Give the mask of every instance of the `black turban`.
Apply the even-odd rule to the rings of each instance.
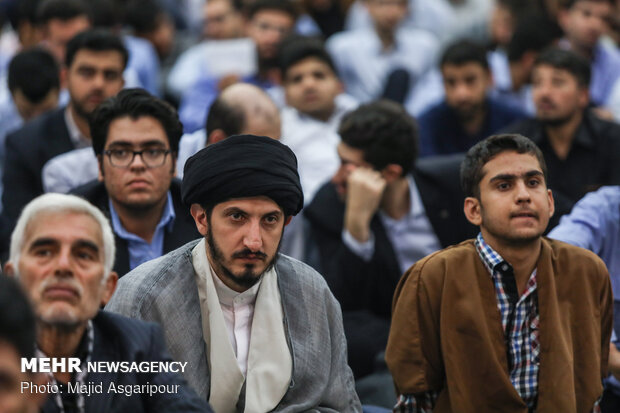
[[[182,185],[182,199],[187,204],[213,205],[234,198],[242,198],[258,196],[266,196],[278,204],[287,216],[295,215],[303,208],[303,194],[297,168],[297,159],[290,148],[276,140],[264,136],[244,135],[236,135],[206,147],[188,159],[184,167],[184,175]]]

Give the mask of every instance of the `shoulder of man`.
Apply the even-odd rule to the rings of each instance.
[[[129,317],[142,318],[142,314],[147,313],[154,304],[161,305],[180,300],[184,295],[183,289],[189,284],[194,282],[194,273],[191,255],[192,249],[200,240],[196,239],[156,259],[144,263],[120,278],[116,289],[112,298],[105,308],[108,311],[121,314]]]
[[[345,203],[341,201],[334,185],[330,182],[326,182],[317,192],[310,203],[303,211],[304,217],[310,221],[316,227],[326,231],[331,232],[336,236],[339,237],[342,230],[344,221]]]
[[[554,268],[565,268],[567,271],[562,271],[564,276],[573,276],[580,279],[596,280],[605,282],[609,280],[609,276],[607,268],[605,264],[600,257],[590,250],[569,244],[565,242],[545,237],[543,241],[551,250],[551,260]],[[588,277],[583,277],[584,273],[584,269],[587,269]]]
[[[30,146],[44,139],[53,139],[58,128],[63,127],[66,129],[64,118],[64,113],[65,107],[46,112],[26,123],[20,128],[8,134],[6,139],[14,145],[23,146]]]

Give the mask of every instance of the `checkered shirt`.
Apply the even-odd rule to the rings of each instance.
[[[494,284],[497,300],[497,305],[500,312],[508,355],[510,378],[513,385],[518,393],[530,409],[535,409],[538,391],[538,378],[540,359],[539,324],[540,320],[538,308],[536,269],[531,274],[523,294],[519,296],[512,266],[508,263],[484,241],[480,232],[475,241],[475,246],[481,259],[489,271]]]

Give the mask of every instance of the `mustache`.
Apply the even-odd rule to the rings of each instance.
[[[76,280],[72,279],[60,278],[55,276],[53,277],[47,278],[41,283],[40,288],[41,293],[45,292],[48,288],[67,288],[72,290],[76,292],[79,297],[82,297],[83,293],[83,288]]]
[[[553,108],[557,107],[556,106],[554,102],[551,99],[547,98],[542,98],[541,100],[540,98],[539,104],[542,104],[550,106]]]
[[[236,252],[232,254],[232,258],[257,258],[262,260],[266,260],[267,256],[268,255],[261,251],[258,251],[254,252],[247,248],[244,249]]]

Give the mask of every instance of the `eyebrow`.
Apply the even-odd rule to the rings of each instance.
[[[520,178],[527,178],[535,176],[543,176],[542,172],[538,170],[532,170],[525,173],[520,176],[513,174],[499,174],[495,176],[490,179],[490,182],[492,182],[500,180],[514,180]]]
[[[30,244],[29,249],[30,250],[40,247],[47,246],[56,245],[59,243],[57,239],[46,237],[42,237],[44,238],[39,238],[34,241]],[[83,248],[87,248],[92,250],[98,254],[100,249],[98,245],[94,242],[89,240],[83,239],[79,239],[73,243],[72,247]]]

